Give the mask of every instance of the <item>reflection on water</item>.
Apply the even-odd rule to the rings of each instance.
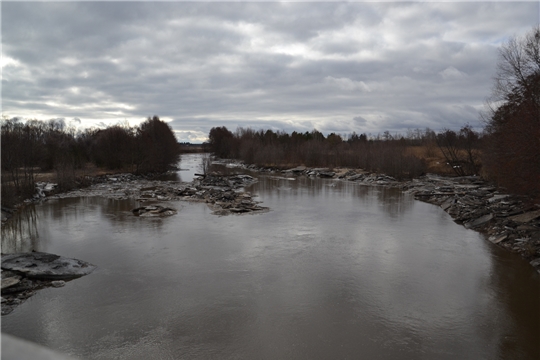
[[[1,247],[4,254],[11,253],[26,252],[30,252],[33,250],[37,250],[39,235],[37,227],[37,217],[35,208],[33,205],[29,205],[21,212],[15,216],[9,221],[2,225],[1,233],[2,237],[2,243]]]
[[[195,174],[199,173],[203,173],[202,161],[205,156],[210,156],[206,153],[197,153],[195,154],[182,154],[178,165],[180,169],[177,172],[160,177],[160,180],[167,180],[183,182],[190,182],[196,177]]]
[[[454,223],[440,208],[415,201],[397,190],[368,187],[341,181],[300,178],[291,181],[265,175],[249,190],[273,210],[265,214],[217,217],[202,203],[170,203],[180,211],[177,215],[159,220],[132,216],[130,210],[137,205],[134,201],[91,198],[63,199],[37,206],[18,235],[2,236],[2,244],[18,243],[9,237],[22,237],[25,228],[36,234],[35,249],[83,259],[99,266],[95,272],[58,289],[45,289],[2,320],[1,330],[86,359],[212,358],[315,359],[343,358],[416,359],[538,359],[540,277],[526,262],[484,240],[481,236]]]

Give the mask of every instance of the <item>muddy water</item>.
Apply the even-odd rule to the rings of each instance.
[[[265,214],[217,217],[204,204],[168,203],[179,210],[176,216],[164,219],[136,218],[129,212],[137,203],[96,198],[61,199],[38,205],[2,232],[2,251],[34,249],[79,258],[98,265],[96,272],[68,283],[65,287],[45,289],[2,319],[2,331],[87,359],[478,359],[538,359],[540,352],[540,277],[525,261],[490,244],[477,234],[453,223],[448,215],[435,206],[418,202],[398,191],[329,180],[299,179],[294,181],[263,176],[250,190],[273,210]]]

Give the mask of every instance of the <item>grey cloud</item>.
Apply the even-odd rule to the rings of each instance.
[[[182,135],[197,137],[214,126],[268,128],[290,131],[309,131],[316,127],[322,131],[397,131],[413,127],[455,127],[477,118],[475,111],[489,93],[497,55],[497,45],[510,36],[526,30],[538,21],[530,14],[539,13],[537,3],[401,3],[156,3],[152,2],[130,3],[89,2],[67,3],[6,3],[2,4],[3,56],[15,61],[3,68],[3,110],[7,115],[80,118],[82,124],[106,124],[126,118],[143,120],[146,116],[156,114],[172,120],[169,124]]]
[[[363,126],[367,124],[367,120],[364,118],[360,116],[357,116],[353,118],[354,123],[358,126]]]

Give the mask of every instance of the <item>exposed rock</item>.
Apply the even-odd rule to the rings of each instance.
[[[447,211],[446,210],[448,209],[453,205],[455,201],[453,197],[448,197],[447,199],[443,201],[444,202],[439,205],[443,210]]]
[[[333,178],[335,176],[335,172],[329,171],[320,171],[318,174],[319,177],[324,178]]]
[[[55,287],[56,288],[65,286],[65,281],[61,280],[56,280],[58,281],[52,281],[51,283],[52,287]]]
[[[15,276],[7,278],[2,278],[1,281],[1,289],[2,291],[7,288],[15,285],[19,283],[20,281],[20,277],[18,276]]]
[[[496,202],[506,198],[510,196],[508,195],[501,194],[498,194],[491,196],[487,201],[490,203]],[[491,188],[489,189],[493,189],[493,190],[490,191],[493,191],[496,189]]]
[[[540,210],[536,210],[538,211],[534,211],[528,212],[523,214],[510,217],[509,219],[515,222],[520,223],[528,223],[540,217]]]
[[[534,267],[540,267],[540,258],[538,258],[534,260],[529,263]]]
[[[484,224],[492,220],[494,216],[492,215],[494,214],[486,214],[488,215],[481,216],[481,217],[469,222],[464,223],[464,226],[469,229],[471,228],[475,228]]]
[[[31,253],[25,253],[2,255],[2,262],[1,267],[5,270],[9,270],[23,274],[26,278],[36,279],[61,280],[77,278],[91,273],[97,266],[77,259],[67,258],[52,254],[37,252]]]
[[[305,169],[303,173],[308,176],[326,178],[334,178],[336,175],[336,173],[327,168],[314,168],[312,169]]]
[[[257,181],[257,179],[249,175],[243,174],[239,174],[227,176],[215,173],[211,173],[200,177],[199,179],[193,182],[194,187],[188,188],[178,194],[184,195],[184,200],[199,201],[203,201],[214,210],[214,214],[219,215],[224,215],[232,213],[239,214],[265,211],[269,208],[259,206],[252,198],[251,194],[242,191],[242,188]]]
[[[132,213],[137,216],[146,217],[159,217],[170,216],[178,213],[176,210],[168,207],[164,207],[159,205],[152,206],[145,206],[137,208],[132,210]]]
[[[289,172],[292,173],[299,174],[303,173],[306,169],[306,167],[304,166],[299,166],[297,167],[285,170],[282,171],[285,173]]]
[[[58,185],[54,183],[38,182],[35,185],[35,189],[36,191],[33,197],[35,199],[40,199],[46,197],[48,193],[53,192],[58,186]]]
[[[2,316],[11,313],[14,309],[36,293],[40,289],[48,287],[61,287],[65,285],[65,280],[68,281],[91,273],[96,267],[84,261],[62,257],[57,255],[37,252],[26,253],[2,255],[2,301],[1,306]]]
[[[508,237],[508,235],[507,234],[497,237],[495,237],[493,236],[488,239],[495,244],[498,244],[503,241],[507,239]]]

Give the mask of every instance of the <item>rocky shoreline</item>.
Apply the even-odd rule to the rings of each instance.
[[[526,198],[504,193],[477,177],[444,178],[431,175],[427,175],[420,179],[406,183],[401,187],[406,191],[414,194],[415,199],[440,206],[446,212],[458,223],[469,229],[485,234],[489,241],[508,250],[517,253],[527,261],[540,273],[540,207],[536,204],[530,204]]]

